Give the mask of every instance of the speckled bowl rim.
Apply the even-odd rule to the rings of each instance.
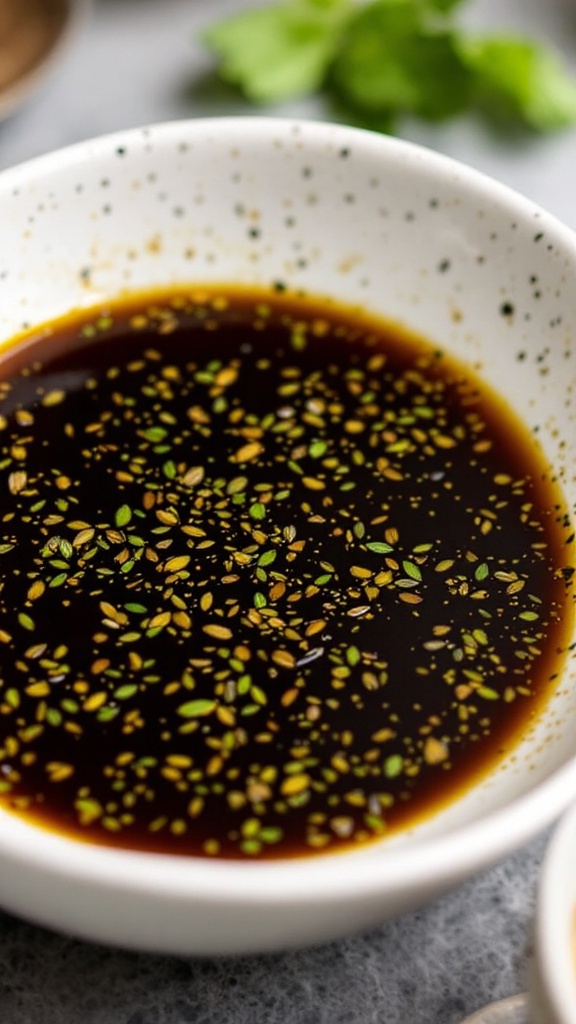
[[[565,810],[576,791],[576,755],[513,803],[447,834],[403,845],[370,844],[381,848],[382,856],[359,861],[357,850],[306,857],[253,863],[178,857],[114,849],[73,841],[2,814],[0,818],[0,863],[25,866],[44,876],[48,886],[52,878],[89,884],[95,892],[138,894],[174,904],[188,904],[192,911],[198,902],[207,902],[216,907],[267,907],[322,908],[335,902],[352,905],[360,899],[374,900],[386,918],[386,895],[407,889],[411,908],[425,901],[431,892],[449,889],[500,860],[554,821]],[[322,123],[262,117],[202,119],[196,122],[169,122],[102,136],[38,158],[4,172],[0,180],[8,185],[23,185],[65,166],[70,167],[141,139],[143,131],[160,146],[181,137],[196,124],[222,132],[242,126],[246,144],[263,133],[287,133],[297,125],[308,140],[351,142],[360,150],[401,154],[424,169],[431,177],[452,178],[459,189],[485,203],[498,200],[515,219],[535,224],[569,253],[576,269],[576,235],[557,219],[515,191],[464,164],[415,144],[357,129]]]

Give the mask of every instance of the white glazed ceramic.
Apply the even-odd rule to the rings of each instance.
[[[491,1003],[477,1011],[460,1023],[462,1024],[528,1024],[527,1015],[528,1011],[526,994],[520,994]]]
[[[469,169],[420,148],[385,137],[335,126],[266,119],[231,119],[169,124],[95,140],[11,170],[0,177],[0,338],[73,309],[153,285],[232,281],[268,285],[277,281],[363,305],[450,348],[480,369],[534,429],[562,480],[572,508],[576,503],[576,240],[573,234],[526,200]],[[417,828],[354,852],[254,864],[175,858],[99,848],[70,841],[0,813],[0,904],[19,914],[88,938],[144,949],[206,954],[273,950],[325,940],[374,925],[427,902],[512,851],[563,811],[576,791],[576,654],[574,650],[552,701],[525,738],[501,766],[458,801]]]
[[[573,805],[563,818],[553,834],[544,859],[538,887],[535,929],[535,947],[531,973],[530,1024],[576,1024],[576,805]]]
[[[5,87],[0,89],[0,119],[5,119],[11,115],[31,98],[43,85],[70,47],[87,13],[89,0],[41,0],[45,11],[53,7],[62,21],[58,33],[46,40],[32,45],[28,43],[28,32],[32,32],[34,28],[26,28],[22,18],[23,11],[22,0],[2,0],[7,6],[2,12],[5,16],[6,22],[0,26],[10,30],[8,35],[0,41],[0,60],[3,52],[3,46],[10,46],[12,50],[10,63],[14,62],[14,72],[19,63],[19,70]],[[15,9],[14,22],[18,14],[18,33],[23,33],[24,38],[15,40],[13,34],[13,24],[8,5],[11,2]]]

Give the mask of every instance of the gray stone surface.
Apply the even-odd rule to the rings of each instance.
[[[428,907],[366,935],[307,951],[280,956],[230,960],[179,959],[127,953],[75,941],[0,914],[0,1024],[455,1024],[485,1003],[521,990],[525,984],[537,875],[548,835],[544,834],[489,872]],[[238,0],[94,0],[91,15],[80,36],[40,93],[22,111],[0,126],[0,168],[92,135],[161,120],[245,111],[243,105],[226,90],[213,88],[206,77],[211,63],[196,41],[199,27],[239,5]],[[402,134],[467,162],[518,189],[576,228],[576,130],[543,139],[496,137],[476,120],[465,118],[447,126],[427,128],[409,123]],[[553,40],[576,71],[576,4],[571,0],[469,0],[464,15],[475,25],[520,29]],[[273,112],[286,116],[327,116],[321,105],[302,102]]]

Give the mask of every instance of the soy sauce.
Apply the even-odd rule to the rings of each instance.
[[[498,764],[549,696],[562,666],[574,612],[574,532],[561,493],[528,431],[478,377],[440,350],[359,311],[281,294],[216,288],[152,295],[66,318],[9,346],[0,363],[0,617],[0,789],[3,806],[43,826],[94,843],[175,854],[241,858],[304,856],[368,842],[434,813]]]

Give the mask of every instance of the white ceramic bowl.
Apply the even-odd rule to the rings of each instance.
[[[471,170],[425,150],[389,138],[335,126],[264,119],[223,119],[158,126],[92,141],[11,170],[0,177],[0,336],[4,338],[75,308],[151,286],[229,280],[268,286],[273,280],[358,303],[448,347],[476,366],[510,401],[531,427],[539,426],[541,444],[558,471],[571,507],[576,504],[576,241],[573,234],[528,201]],[[144,949],[206,954],[273,950],[331,939],[418,907],[509,853],[562,812],[576,790],[576,649],[550,702],[512,754],[495,771],[444,810],[417,827],[354,852],[254,864],[179,858],[108,849],[71,841],[0,812],[0,903],[13,912],[88,938]]]
[[[534,956],[532,961],[530,1003],[530,1024],[576,1024],[576,805],[572,805],[554,832],[545,856],[538,885]]]

